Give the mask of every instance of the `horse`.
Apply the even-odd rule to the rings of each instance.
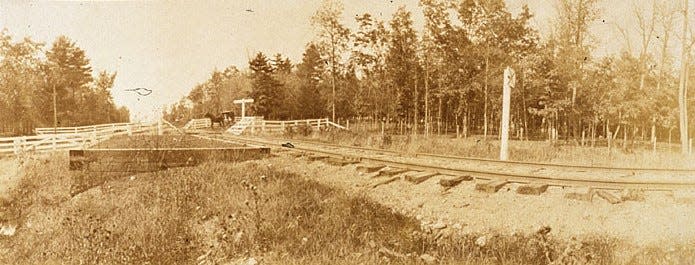
[[[225,124],[225,119],[222,115],[216,116],[208,112],[208,113],[205,114],[205,118],[207,118],[211,120],[211,127],[214,128],[214,124],[217,123],[221,126],[219,127],[226,127]]]

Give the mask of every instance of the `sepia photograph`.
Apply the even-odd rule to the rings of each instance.
[[[0,0],[0,264],[183,264],[206,265],[325,264],[646,264],[695,264],[695,90],[695,34],[695,0],[352,0],[52,1]]]

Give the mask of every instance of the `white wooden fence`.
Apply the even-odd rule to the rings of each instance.
[[[53,134],[54,128],[36,128],[37,135],[30,136],[4,137],[0,137],[0,155],[19,154],[26,152],[44,152],[57,150],[81,148],[86,148],[117,135],[129,135],[147,133],[157,134],[163,131],[161,123],[154,122],[148,123],[121,123],[74,127],[61,127],[54,129],[57,133]]]
[[[319,130],[322,128],[327,128],[330,126],[342,129],[346,129],[346,128],[338,124],[332,122],[327,118],[323,119],[317,119],[295,120],[280,121],[260,120],[254,120],[251,124],[246,127],[245,131],[250,133],[267,132],[283,132],[289,127],[297,127],[301,125],[309,126],[314,129]]]
[[[204,118],[202,119],[192,119],[182,128],[185,129],[195,129],[210,128],[212,124],[211,120],[208,118]]]

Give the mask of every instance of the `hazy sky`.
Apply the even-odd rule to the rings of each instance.
[[[222,69],[230,65],[245,69],[249,57],[260,50],[268,54],[281,53],[289,57],[295,63],[300,61],[304,46],[314,35],[309,20],[319,5],[321,0],[296,1],[244,0],[227,1],[147,2],[33,2],[0,0],[0,27],[7,28],[16,39],[27,37],[44,42],[49,46],[60,35],[66,35],[86,52],[95,71],[105,70],[118,73],[112,93],[117,104],[128,106],[135,119],[159,116],[163,104],[171,104],[187,94],[193,86],[207,79],[214,68]],[[422,26],[422,14],[415,0],[372,1],[366,0],[345,0],[344,22],[354,29],[354,16],[366,12],[387,21],[398,6],[405,5],[413,14],[418,31]],[[618,50],[622,42],[619,35],[612,29],[611,22],[626,25],[632,24],[628,15],[630,4],[626,1],[605,1],[603,19],[595,25],[594,31],[599,33],[600,54]],[[517,12],[522,4],[528,4],[536,16],[533,24],[543,32],[548,32],[547,23],[554,13],[553,0],[506,0],[513,13]],[[146,87],[155,91],[145,98],[124,90],[137,87]]]

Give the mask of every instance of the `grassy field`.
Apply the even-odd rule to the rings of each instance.
[[[544,231],[525,235],[477,234],[457,235],[421,229],[418,221],[360,197],[351,197],[342,192],[278,169],[261,161],[240,163],[210,163],[192,168],[181,168],[130,176],[114,176],[110,179],[99,178],[93,187],[78,193],[73,192],[75,185],[83,185],[93,179],[67,171],[67,156],[56,156],[27,161],[20,185],[2,205],[2,222],[19,224],[15,236],[0,238],[1,251],[0,264],[112,264],[116,263],[163,264],[215,264],[245,260],[251,258],[270,264],[378,264],[387,262],[398,264],[419,264],[432,257],[437,263],[452,264],[549,264],[553,262],[581,264],[609,264],[614,262],[615,241],[605,238],[594,238],[581,241],[566,242],[555,239]]]
[[[627,150],[617,147],[610,150],[606,147],[593,147],[537,141],[510,141],[510,160],[585,165],[622,167],[654,167],[677,168],[695,168],[695,155],[685,156],[675,152],[662,151],[654,152],[642,149]],[[300,139],[315,140],[345,145],[381,148],[411,153],[427,153],[451,155],[497,159],[499,155],[499,141],[490,139],[483,141],[480,137],[458,138],[450,136],[437,136],[389,135],[383,136],[378,132],[334,130],[330,132],[314,133],[304,135],[296,133],[284,136]]]

